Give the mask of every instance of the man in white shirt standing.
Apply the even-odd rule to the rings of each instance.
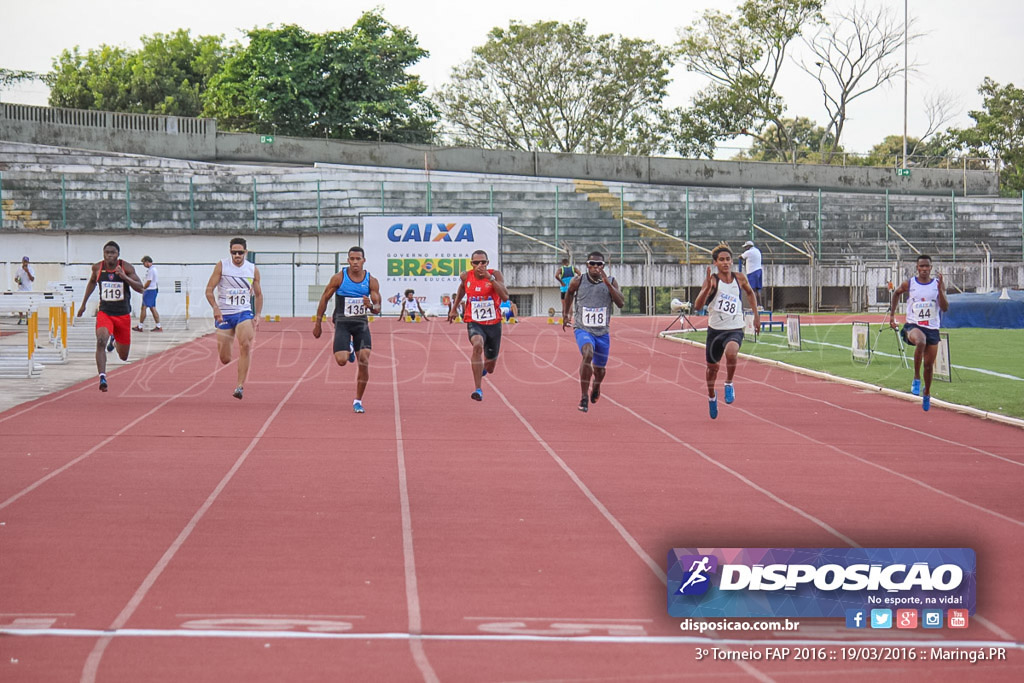
[[[151,311],[155,323],[154,332],[162,332],[160,317],[156,309],[156,301],[158,293],[158,277],[157,270],[153,264],[153,260],[147,255],[142,258],[142,262],[147,270],[144,280],[144,288],[142,304],[139,318],[139,322],[134,329],[138,331],[143,331],[143,325],[146,318],[147,308]]]
[[[761,292],[763,285],[762,254],[760,250],[755,246],[753,242],[748,240],[743,245],[744,252],[740,255],[743,261],[743,270],[750,286],[754,292],[760,305],[762,301]]]
[[[23,256],[21,268],[16,273],[14,279],[18,287],[18,291],[31,291],[33,288],[33,283],[35,279],[34,269],[29,265],[30,260],[28,256]],[[19,316],[18,325],[22,324],[24,320],[24,314],[19,312]]]

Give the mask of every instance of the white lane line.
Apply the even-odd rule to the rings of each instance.
[[[531,424],[511,403],[492,381],[489,385],[507,407],[511,411],[555,462],[563,471],[641,560],[647,565],[663,584],[667,585],[667,574],[655,560],[651,558],[624,526],[585,484],[582,480],[540,435]],[[762,683],[773,683],[774,679],[756,669],[753,665],[741,660],[733,660],[737,667]],[[518,342],[512,342],[517,346],[536,358],[540,358],[537,354],[531,352]],[[455,341],[451,340],[463,357],[469,360],[469,356],[465,352]],[[551,367],[555,367],[545,359],[541,358],[543,362]]]
[[[169,403],[187,394],[199,385],[209,382],[210,378],[231,365],[222,366],[216,370],[177,394],[168,398],[150,410],[124,426],[114,434],[108,437],[81,455],[47,474],[29,486],[0,503],[1,510],[78,463],[87,458],[142,421]],[[67,395],[63,393],[51,401]],[[22,413],[32,409],[32,407],[22,412]]]
[[[421,608],[418,593],[418,584],[416,572],[411,512],[408,488],[398,386],[398,376],[397,363],[392,363],[394,413],[396,448],[402,527],[402,538],[409,634],[418,634],[422,632],[422,621]],[[423,678],[428,683],[438,683],[439,679],[429,662],[421,638],[411,637],[409,643],[413,659]],[[396,348],[392,340],[392,357],[396,356]]]
[[[119,614],[109,628],[115,631],[122,628],[127,621],[138,608],[148,592],[209,509],[258,444],[267,430],[291,397],[301,385],[306,376],[316,365],[325,351],[322,348],[315,356],[298,381],[294,383],[265,421],[248,445],[156,564]],[[94,683],[100,662],[104,652],[111,642],[110,637],[103,637],[96,644],[87,659],[80,679],[82,683]]]
[[[910,432],[920,437],[967,449],[975,452],[1013,465],[1024,466],[1024,462],[1011,459],[975,446],[943,437],[900,423],[894,423],[862,411],[808,395],[780,388],[768,382],[755,380],[746,380],[752,383],[786,394],[799,397],[809,401],[823,404],[831,408],[854,414],[890,427]],[[740,354],[743,358],[793,373],[812,376],[827,382],[836,383],[877,391],[890,392],[890,395],[903,399],[910,394],[883,388],[863,382],[758,357],[747,354]],[[703,367],[703,363],[649,347],[645,344],[626,338],[625,342],[687,364]],[[703,345],[690,341],[681,341],[677,339],[671,341],[703,349]],[[1014,426],[1021,426],[1013,422],[1002,422]],[[933,407],[938,402],[933,396]],[[957,404],[947,404],[955,409]],[[988,419],[996,420],[995,416]]]
[[[1024,522],[967,500],[938,488],[907,474],[898,471],[845,450],[828,442],[819,440],[805,433],[768,419],[758,414],[734,405],[729,409],[741,412],[755,420],[790,433],[813,444],[826,448],[846,457],[914,484],[928,491],[949,499],[965,506],[1018,526],[1024,526]],[[841,405],[831,403],[822,399],[815,399],[796,392],[770,387],[778,391],[821,403],[837,409],[842,409]],[[681,385],[677,385],[682,390],[688,393],[697,393],[703,396],[703,392]],[[872,417],[855,410],[850,409],[846,411],[867,417]],[[766,383],[751,380],[751,383],[772,386]],[[627,343],[639,344],[627,341]],[[993,457],[1004,459],[999,456]],[[1022,464],[1011,461],[1015,464]]]
[[[420,640],[440,642],[539,642],[639,644],[683,644],[734,645],[859,646],[998,648],[1010,650],[1024,650],[1024,643],[1009,641],[953,640],[915,640],[911,639],[889,640],[856,640],[780,638],[742,638],[716,639],[700,636],[547,636],[520,634],[433,634],[382,632],[357,633],[353,632],[266,631],[162,629],[20,629],[0,628],[0,635],[25,637],[42,636],[73,638],[79,637],[108,639],[119,638],[216,638],[324,640]]]

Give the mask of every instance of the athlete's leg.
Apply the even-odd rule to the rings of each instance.
[[[238,373],[237,374],[238,381],[237,386],[242,387],[246,381],[251,362],[251,358],[252,344],[254,336],[254,324],[252,320],[244,320],[237,325],[235,329],[235,337],[238,343],[239,351]]]
[[[363,396],[368,380],[369,374],[368,369],[371,352],[371,348],[361,348],[357,353],[357,363],[356,400],[361,400]]]
[[[102,375],[106,373],[106,368],[107,352],[106,347],[110,339],[112,332],[105,327],[96,327],[96,338],[97,342],[95,356],[98,373]]]
[[[919,329],[914,328],[909,331],[907,335],[908,341],[914,345],[914,379],[921,379],[921,366],[925,355],[926,347],[926,338],[924,333]]]
[[[477,334],[469,338],[472,344],[471,359],[471,365],[476,389],[481,389],[483,372],[485,365],[483,356],[484,348],[484,340],[483,336]]]
[[[160,317],[158,312],[155,307],[149,307],[152,314],[153,319],[157,327],[161,326],[160,325]]]
[[[230,363],[232,359],[232,347],[235,336],[235,332],[234,328],[230,329],[222,329],[218,328],[216,336],[217,340],[218,354],[221,363],[226,364]]]
[[[141,308],[138,323],[140,329],[146,318],[147,306],[143,305]]]
[[[923,359],[924,371],[923,375],[924,385],[923,395],[930,396],[930,390],[933,374],[934,364],[937,357],[938,345],[926,345],[923,343],[919,346],[924,347]]]
[[[736,370],[737,365],[738,353],[741,345],[734,341],[729,341],[725,348],[725,352],[727,371],[727,377],[725,381],[731,384]]]
[[[600,387],[606,373],[606,368],[595,366],[594,369],[594,377],[591,392],[591,402],[596,402],[600,395]]]
[[[715,397],[715,383],[719,369],[719,363],[707,363],[706,370],[706,380],[708,395],[709,399]]]
[[[589,396],[591,380],[595,373],[595,369],[593,365],[594,349],[593,344],[587,343],[580,349],[582,358],[579,370],[580,380],[582,395],[585,399]]]

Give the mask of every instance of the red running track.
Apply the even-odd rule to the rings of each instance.
[[[0,415],[0,681],[277,681],[286,680],[517,681],[808,680],[821,677],[1015,681],[1024,679],[1024,597],[1019,576],[1024,520],[1022,430],[857,389],[742,360],[737,379],[737,400],[712,423],[705,411],[703,350],[655,338],[669,319],[616,319],[604,397],[586,414],[579,413],[578,352],[570,334],[536,319],[505,328],[499,370],[485,381],[483,403],[473,402],[464,325],[376,323],[365,415],[351,413],[355,368],[334,366],[326,339],[313,340],[308,322],[263,323],[244,402],[231,399],[235,365],[220,367],[211,336],[112,372],[105,396],[91,381]],[[798,632],[742,632],[729,640],[682,631],[665,609],[665,558],[672,547],[847,547],[974,547],[978,557],[978,612],[965,631],[849,631],[840,620],[802,620]],[[963,641],[1007,648],[1007,662],[932,661],[696,661],[698,647],[741,652],[802,643],[836,652],[867,639],[920,649]]]

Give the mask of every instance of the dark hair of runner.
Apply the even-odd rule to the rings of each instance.
[[[117,250],[118,253],[120,253],[120,248],[118,244],[114,241],[109,241],[105,244],[104,245],[103,250],[105,251],[108,247],[112,247]]]
[[[349,255],[353,252],[357,252],[363,256],[365,259],[365,253],[362,247],[358,246],[352,246],[348,251]]]
[[[244,248],[247,249],[246,239],[240,237],[236,237],[231,239],[229,246],[240,245]]]
[[[732,257],[733,253],[729,247],[725,244],[721,244],[712,251],[712,261],[717,261],[719,254],[726,252]]]

